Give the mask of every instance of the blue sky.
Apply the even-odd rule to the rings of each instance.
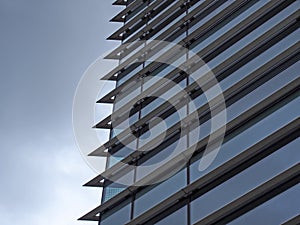
[[[119,43],[105,40],[120,24],[107,22],[123,7],[111,6],[113,0],[19,0],[0,0],[0,70],[1,74],[0,91],[1,106],[0,110],[1,126],[0,132],[1,140],[0,174],[1,178],[0,197],[0,225],[18,224],[29,225],[56,225],[89,224],[91,222],[80,222],[75,220],[100,203],[100,189],[92,188],[84,188],[80,186],[96,175],[86,164],[81,157],[76,145],[72,129],[72,103],[77,84],[87,67],[98,57],[110,50]]]

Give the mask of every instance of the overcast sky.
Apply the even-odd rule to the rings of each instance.
[[[116,46],[119,42],[105,41],[106,37],[118,28],[119,24],[107,22],[123,7],[112,6],[112,0],[0,0],[0,68],[1,76],[0,89],[1,106],[0,110],[1,126],[0,134],[1,140],[0,174],[1,178],[0,197],[0,225],[20,224],[25,225],[53,225],[92,224],[88,222],[80,222],[75,220],[100,203],[100,189],[90,188],[83,188],[82,185],[96,175],[86,164],[80,155],[75,143],[72,127],[72,104],[76,86],[87,67],[99,56]]]

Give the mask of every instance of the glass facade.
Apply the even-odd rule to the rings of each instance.
[[[98,221],[100,225],[172,224],[176,225],[225,224],[280,224],[290,220],[300,214],[299,193],[300,157],[299,153],[300,139],[300,61],[300,0],[284,0],[260,1],[256,0],[238,1],[193,0],[179,1],[149,0],[145,1],[131,0],[132,1],[119,0],[114,3],[126,7],[113,19],[124,24],[108,39],[120,40],[122,44],[107,57],[119,60],[119,65],[104,78],[116,82],[115,89],[101,98],[98,102],[114,104],[110,121],[103,125],[103,120],[97,128],[111,130],[110,140],[99,148],[102,154],[107,153],[107,170],[87,184],[91,186],[103,187],[102,204],[81,219]],[[222,114],[219,95],[223,96],[226,107],[226,127],[218,154],[205,171],[200,169],[201,162],[210,159],[211,154],[204,154],[213,133],[223,129],[221,121],[213,130],[214,123]],[[222,93],[211,93],[215,86],[219,86]],[[163,45],[158,41],[172,42],[173,44]],[[181,46],[181,51],[172,52],[177,46]],[[266,197],[258,198],[263,192]]]
[[[300,206],[299,202],[295,196],[300,196],[300,186],[299,184],[270,200],[251,211],[233,221],[228,224],[233,225],[242,225],[251,223],[251,221],[257,221],[257,225],[270,224],[283,224],[299,214]]]

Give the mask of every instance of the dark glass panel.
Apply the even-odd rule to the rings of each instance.
[[[300,213],[300,203],[299,199],[300,195],[300,183],[268,201],[245,214],[233,221],[227,224],[230,225],[243,225],[247,224],[264,225],[268,224],[269,225],[273,225],[282,224],[287,221],[294,217]]]
[[[291,143],[290,143],[279,150],[248,168],[232,178],[221,184],[212,190],[195,200],[191,204],[191,214],[192,224],[198,221],[231,202],[259,186],[293,166],[297,164],[300,160],[300,155],[298,151],[298,147],[300,143],[300,138],[299,138]]]

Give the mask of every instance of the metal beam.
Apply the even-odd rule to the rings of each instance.
[[[233,136],[238,134],[242,130],[246,129],[250,126],[246,124],[253,124],[257,122],[262,119],[275,110],[279,107],[283,106],[286,102],[290,101],[295,97],[295,91],[298,92],[297,96],[299,96],[299,87],[300,77],[297,83],[293,82],[272,95],[268,98],[261,102],[244,113],[235,119],[227,125],[228,129],[226,133],[226,138],[233,138]],[[194,145],[192,147],[186,150],[183,154],[179,155],[169,162],[160,168],[151,175],[150,175],[138,183],[141,184],[145,182],[149,182],[149,179],[157,179],[156,176],[159,176],[162,172],[174,167],[176,163],[186,159],[184,153],[188,152],[194,149]],[[110,208],[115,204],[123,200],[126,195],[122,194],[114,197],[97,208],[98,210],[102,211],[108,208]],[[205,148],[207,141],[209,137],[206,137],[196,144],[197,149],[195,154],[200,154]],[[136,184],[128,189],[131,193],[136,190],[136,186],[141,186]],[[95,183],[92,185],[97,185],[98,181],[98,176],[88,183]],[[292,123],[296,125],[299,123]],[[104,177],[109,177],[105,175]]]
[[[230,203],[224,207],[219,210],[196,223],[193,225],[207,225],[226,224],[231,221],[261,204],[269,200],[279,194],[287,190],[291,187],[300,183],[300,164],[298,164],[289,169],[272,179],[257,188],[253,190],[236,200]]]
[[[168,1],[162,0],[158,0],[146,8],[138,15],[125,24],[115,32],[106,39],[111,40],[124,40],[131,35],[137,30],[149,22],[149,19],[153,19],[158,14],[174,2],[173,0],[166,0]],[[179,2],[175,5],[180,5],[183,3]]]
[[[131,1],[131,3],[123,10],[110,20],[112,22],[125,22],[126,19],[126,15],[128,15],[134,11],[134,9],[140,5],[147,4],[144,0],[133,0],[135,1]]]
[[[275,93],[268,98],[261,102],[256,106],[241,115],[228,124],[227,125],[227,129],[226,136],[231,135],[239,126],[244,124],[243,119],[248,117],[247,123],[251,118],[253,119],[260,120],[263,115],[259,114],[268,108],[264,108],[272,102],[278,102],[277,98],[279,99],[286,98],[287,93],[290,95],[298,91],[300,87],[300,78],[298,78]],[[101,174],[86,184],[86,186],[96,186],[99,181],[104,177],[108,179],[110,178],[114,180],[123,172],[121,171],[126,171],[125,169],[135,157],[139,157],[140,152],[134,152],[131,156],[126,158],[122,163],[118,163]],[[208,139],[207,137],[200,141],[196,145],[197,149],[205,147]],[[208,114],[205,112],[210,110],[203,110],[202,116]],[[193,146],[187,150],[188,153],[190,149],[194,149],[194,146]],[[281,103],[282,104],[286,103],[283,100]],[[254,117],[257,116],[257,118]]]
[[[201,26],[191,34],[178,43],[179,45],[183,45],[197,39],[200,34],[205,34],[216,24],[220,23],[224,17],[229,13],[233,14],[239,7],[244,5],[246,2],[243,4],[232,4],[222,11],[217,15],[207,22]],[[289,5],[296,0],[281,1],[283,0],[275,0],[268,3],[263,7],[251,15],[252,18],[251,23],[258,17],[260,17],[262,21],[266,21],[264,17],[263,18],[261,14],[266,10],[270,11],[270,15],[266,14],[265,17],[270,19],[274,14],[271,12],[278,12]],[[114,75],[123,70],[127,65],[131,65],[141,54],[142,50],[137,53],[121,64],[102,78],[107,80],[111,79]],[[180,20],[176,26],[172,26],[172,30],[168,29],[165,33],[164,31],[165,36],[161,36],[157,39],[168,41],[166,38],[177,28],[183,32],[185,31],[178,24],[183,23],[190,20],[187,18],[185,18],[180,22]],[[152,63],[145,68],[141,74],[145,74],[147,70],[156,63]],[[146,46],[146,49],[152,48],[151,43]],[[206,8],[204,8],[205,10],[202,9],[204,16]],[[130,41],[130,43],[135,41],[136,39]],[[260,21],[256,22],[260,24]],[[240,28],[243,29],[242,25]],[[201,12],[200,18],[202,14]]]
[[[191,195],[201,191],[201,195],[207,192],[225,180],[229,179],[235,175],[276,151],[286,144],[299,137],[300,133],[300,130],[298,126],[300,119],[298,118],[290,123],[251,147],[240,154],[209,173],[171,196],[159,204],[154,209],[153,207],[127,224],[141,224],[149,220],[174,205],[179,203],[179,200],[184,201],[184,198],[189,198]],[[128,189],[127,189],[114,197],[85,215],[81,220],[92,220],[96,214],[101,213],[113,207],[113,205],[118,205],[121,199],[126,199],[134,193]],[[199,193],[196,194],[199,198]]]
[[[290,22],[289,27],[285,27],[277,26],[251,43],[241,50],[219,65],[213,70],[216,76],[219,81],[226,78],[228,76],[233,72],[250,60],[254,58],[288,34],[293,30],[299,28],[300,23],[295,20]],[[179,99],[183,98],[185,93],[190,93],[198,87],[199,82],[205,84],[202,88],[207,89],[211,88],[214,84],[211,82],[207,82],[208,78],[208,74],[201,77],[201,81],[195,82],[186,88],[184,93],[178,93],[178,94],[169,100],[172,102],[176,102],[178,98]],[[132,132],[131,129],[126,129],[116,137],[112,139],[108,142],[101,146],[92,153],[101,152],[117,143],[121,139],[126,138],[126,136]],[[166,110],[169,104],[165,103],[135,123],[133,127],[141,127],[145,123],[151,119],[155,115],[160,115],[160,112]],[[291,48],[289,48],[289,55],[292,54],[292,55],[299,52],[300,44],[298,43]],[[125,108],[133,104],[129,103],[121,109],[120,109],[115,112],[119,115],[123,114],[122,110],[128,110]],[[160,86],[161,85],[158,81],[157,84],[153,85],[155,91],[156,85]],[[148,93],[146,89],[143,93],[146,97]],[[196,69],[200,64],[195,64]],[[149,93],[152,93],[152,89],[150,89]],[[292,26],[292,30],[288,29]],[[130,139],[128,139],[128,143],[130,143]],[[118,123],[118,120],[113,122]],[[279,29],[277,32],[277,28]]]
[[[298,215],[297,216],[293,218],[288,221],[285,222],[281,225],[293,225],[300,224],[300,214]]]

